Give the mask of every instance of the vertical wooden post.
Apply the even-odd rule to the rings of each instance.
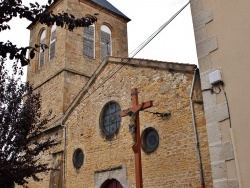
[[[137,88],[133,88],[131,91],[131,93],[132,107],[126,110],[121,111],[121,115],[122,117],[130,115],[129,116],[133,115],[132,114],[135,116],[135,143],[132,147],[135,157],[135,165],[136,183],[136,188],[143,188],[142,173],[141,153],[141,143],[140,132],[140,128],[139,111],[141,111],[145,109],[153,106],[153,102],[151,101],[146,102],[139,105],[138,98],[138,92]]]
[[[135,144],[133,147],[133,149],[135,157],[135,163],[136,181],[136,187],[139,188],[143,188],[142,173],[141,156],[141,152],[140,145],[141,147],[140,130],[139,112],[140,111],[136,112],[135,117],[136,128],[135,137]],[[136,107],[138,104],[138,93],[137,89],[132,89],[131,93],[132,101],[132,107]]]

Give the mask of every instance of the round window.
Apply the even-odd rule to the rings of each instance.
[[[152,127],[148,127],[150,128],[146,128],[143,132],[141,138],[142,148],[146,153],[150,153],[154,152],[157,148],[159,143],[159,136],[157,130]]]
[[[106,136],[111,136],[119,130],[120,122],[121,121],[120,112],[121,110],[119,104],[113,101],[107,103],[104,107],[102,111],[100,121],[101,119],[100,125],[101,123],[101,128]]]
[[[79,169],[82,165],[83,164],[84,156],[83,151],[79,148],[77,149],[76,149],[73,155],[73,164],[76,169]]]

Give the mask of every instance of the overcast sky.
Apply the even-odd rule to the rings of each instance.
[[[132,20],[128,24],[128,38],[129,54],[133,51],[163,24],[167,21],[181,8],[189,1],[187,0],[157,0],[153,1],[145,0],[107,0]],[[188,63],[197,64],[197,61],[195,45],[193,28],[190,10],[190,6],[188,6],[152,41],[135,57],[140,58],[159,60],[171,62]],[[28,46],[29,42],[29,31],[25,28],[30,24],[25,20],[16,19],[10,22],[11,27],[11,31],[0,32],[0,40],[5,41],[10,40],[19,46]],[[23,0],[24,3],[35,2],[34,0]],[[47,2],[47,0],[39,0],[38,2],[42,4]],[[87,14],[85,11],[83,15]]]
[[[129,53],[135,49],[154,32],[162,25],[167,21],[181,8],[189,1],[187,0],[157,0],[153,1],[145,0],[110,0],[108,1],[130,18],[131,20],[128,24],[128,37]],[[190,63],[194,63],[197,64],[196,50],[194,36],[190,7],[189,5],[171,23],[139,53],[136,57],[143,58],[168,61],[171,62]]]

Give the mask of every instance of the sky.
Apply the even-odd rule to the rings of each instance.
[[[145,0],[107,0],[132,20],[128,24],[128,40],[129,54],[133,51],[153,33],[176,13],[180,9],[189,1],[187,0],[157,0],[153,1]],[[163,61],[184,63],[197,64],[197,60],[194,36],[192,21],[191,17],[190,6],[188,5],[162,32],[158,35],[139,53],[134,58],[140,58],[158,60]],[[28,21],[16,18],[10,22],[11,30],[2,32],[0,34],[0,41],[5,41],[9,40],[13,43],[17,44],[18,47],[24,46],[28,46],[29,42],[29,30],[25,28],[29,25]],[[35,2],[35,0],[22,0],[26,5],[30,2]],[[39,4],[45,4],[48,0],[39,0]],[[84,15],[88,13],[83,13]]]
[[[108,1],[132,20],[128,24],[128,40],[129,52],[132,52],[134,50],[144,41],[161,26],[167,21],[180,9],[189,1],[187,0],[157,0],[153,1],[145,0],[110,0]],[[138,58],[144,58],[148,59],[161,60],[171,62],[188,63],[192,63],[196,64],[199,62],[197,60],[195,43],[193,27],[191,15],[190,6],[188,6],[158,35],[135,57]]]

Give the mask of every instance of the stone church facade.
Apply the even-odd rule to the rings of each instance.
[[[59,0],[51,5],[50,9],[54,12],[68,12],[80,17],[84,12],[85,16],[98,13],[98,21],[88,28],[79,28],[71,32],[55,26],[47,27],[38,23],[33,23],[28,27],[31,31],[30,44],[43,43],[47,44],[49,48],[44,51],[40,50],[38,55],[31,62],[28,68],[28,79],[42,96],[42,111],[45,113],[52,109],[55,118],[45,131],[43,135],[55,137],[60,141],[59,145],[48,152],[40,155],[41,162],[46,162],[56,169],[46,174],[41,174],[43,181],[39,182],[29,181],[29,187],[49,187],[54,188],[65,187],[69,188],[82,187],[87,188],[136,187],[135,174],[135,161],[132,147],[134,143],[133,134],[134,130],[129,116],[121,117],[119,112],[131,107],[131,88],[137,88],[139,92],[139,103],[153,100],[153,107],[139,112],[142,148],[141,152],[143,187],[203,187],[212,187],[212,181],[210,159],[199,74],[196,65],[128,58],[127,31],[127,23],[131,20],[108,2],[104,0],[82,0],[78,1],[68,0]]]

